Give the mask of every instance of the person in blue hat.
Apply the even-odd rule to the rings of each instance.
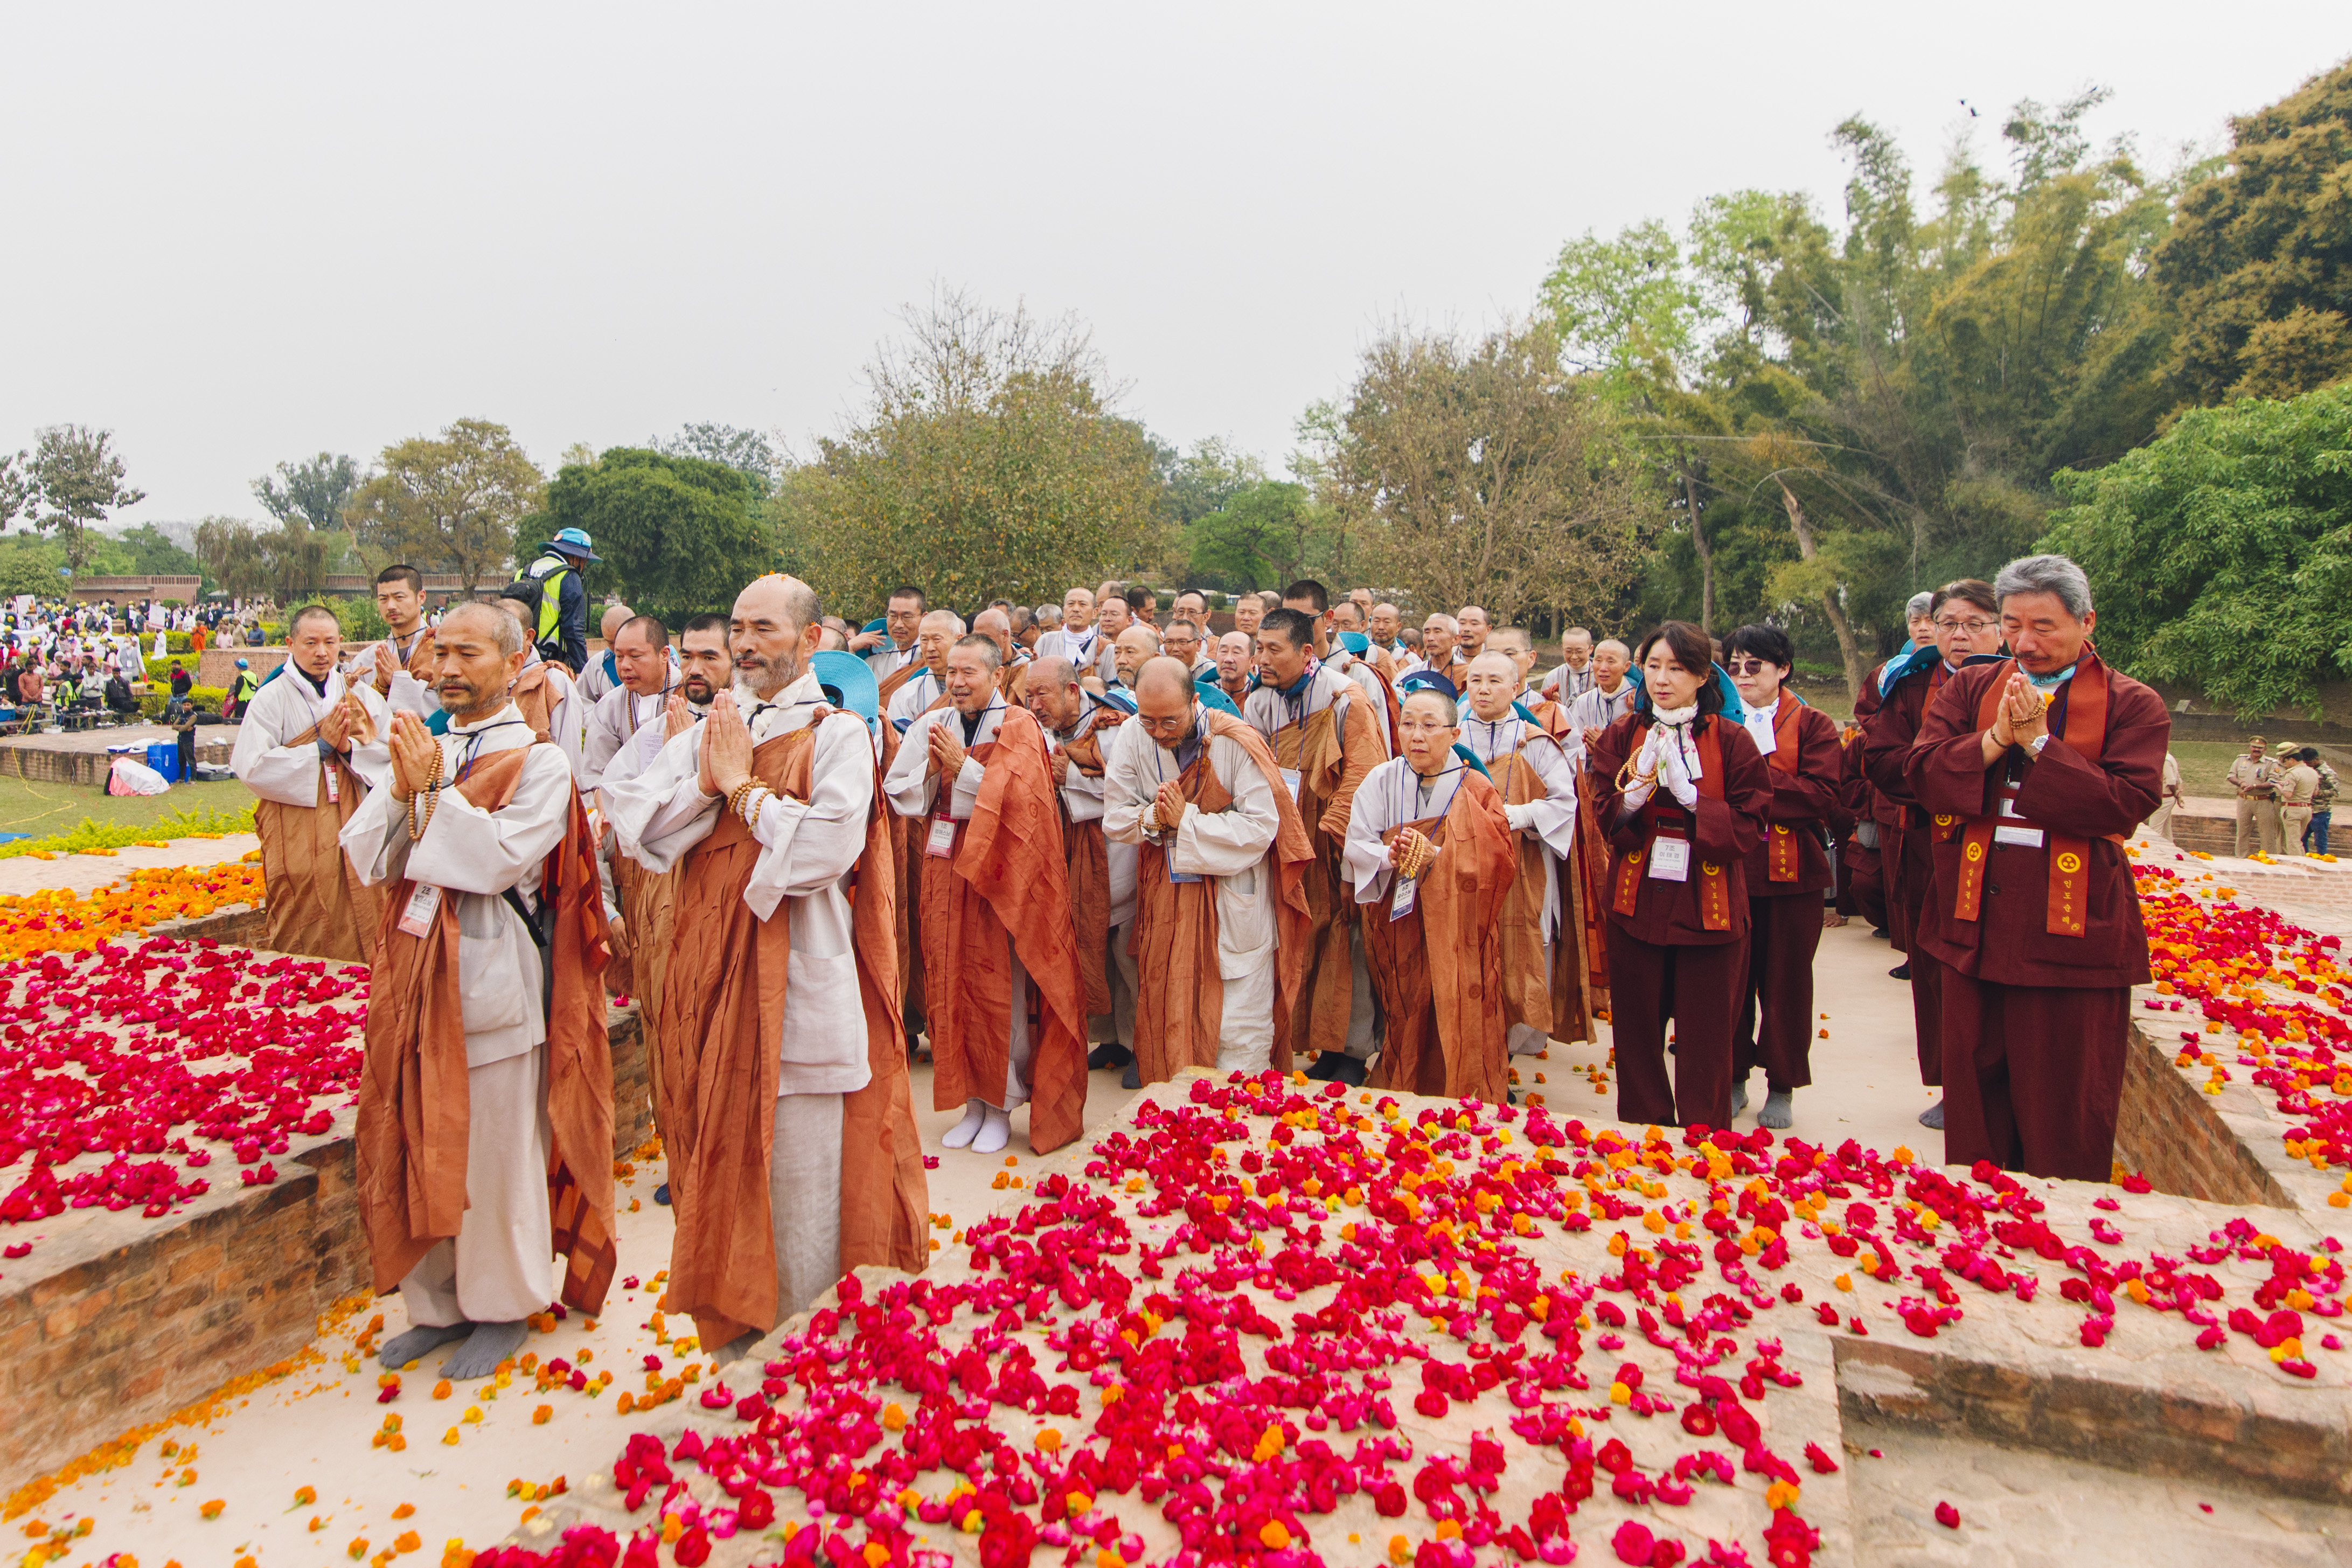
[[[538,589],[534,640],[543,659],[567,665],[575,677],[587,667],[588,591],[584,579],[585,566],[603,559],[594,554],[590,536],[578,528],[564,528],[547,542],[544,553],[526,569],[520,582],[529,582]]]

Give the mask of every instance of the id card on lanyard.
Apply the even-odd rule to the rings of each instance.
[[[2016,847],[2044,848],[2044,830],[2006,821],[1996,822],[1993,837],[1996,843]],[[2015,802],[2018,786],[2005,783],[2000,791],[1998,814],[2001,819],[2013,819],[2019,816]]]
[[[420,938],[428,935],[439,907],[443,893],[441,887],[419,883],[415,887],[397,922],[398,930]]]
[[[934,858],[952,858],[954,853],[957,821],[951,816],[942,815],[934,818],[926,844],[926,854]]]
[[[1389,917],[1392,922],[1404,917],[1413,912],[1417,900],[1418,878],[1404,878],[1400,875],[1391,900]]]
[[[1687,841],[1659,836],[1652,843],[1649,858],[1648,875],[1653,878],[1680,883],[1687,881],[1690,858],[1690,845]]]

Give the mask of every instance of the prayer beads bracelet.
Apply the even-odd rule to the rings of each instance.
[[[408,803],[408,825],[411,843],[421,840],[437,809],[437,800],[442,783],[443,762],[436,744],[434,772],[423,789],[413,792]],[[418,821],[417,806],[420,797],[424,801],[423,821]]]
[[[1417,880],[1427,868],[1435,852],[1435,847],[1426,837],[1415,833],[1397,868],[1399,874],[1407,880]]]
[[[759,803],[754,797],[759,794],[773,794],[762,781],[753,778],[745,780],[730,792],[727,804],[729,811],[745,822],[747,827],[753,824]],[[745,810],[746,801],[751,800],[751,810]]]

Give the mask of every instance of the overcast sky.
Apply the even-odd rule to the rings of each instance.
[[[1854,111],[1891,128],[1928,176],[1973,103],[1979,149],[1997,158],[1999,116],[2021,96],[2054,100],[2092,81],[2115,89],[2094,131],[2133,133],[2156,165],[2180,141],[2222,142],[2225,116],[2271,102],[2352,49],[2343,4],[1552,5],[19,5],[9,7],[0,156],[9,238],[0,253],[0,451],[60,421],[110,426],[148,499],[130,517],[259,517],[247,485],[278,460],[330,449],[361,456],[468,414],[506,422],[545,466],[573,441],[605,447],[706,419],[780,432],[802,448],[851,414],[863,365],[901,307],[943,284],[1088,322],[1133,414],[1180,444],[1220,434],[1280,465],[1301,408],[1346,386],[1354,355],[1387,320],[1483,328],[1524,308],[1563,238],[1655,215],[1679,219],[1702,194],[1745,186],[1806,189],[1834,216],[1844,175],[1825,133]]]

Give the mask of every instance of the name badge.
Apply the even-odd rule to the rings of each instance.
[[[1389,916],[1391,921],[1402,918],[1412,913],[1417,901],[1418,879],[1406,879],[1399,877],[1391,897]]]
[[[1767,712],[1748,712],[1745,719],[1745,725],[1760,754],[1769,755],[1777,750],[1777,740],[1773,714]]]
[[[952,818],[941,816],[934,819],[927,840],[926,853],[933,858],[951,858],[954,852],[956,823]]]
[[[2044,843],[2044,832],[2042,829],[2002,824],[1995,826],[1993,837],[1996,843],[2021,847],[2042,848]]]
[[[422,937],[428,935],[440,905],[443,890],[436,885],[419,883],[415,886],[397,923],[398,929],[413,936]]]
[[[1660,837],[1654,841],[1651,847],[1647,874],[1652,878],[1680,883],[1687,881],[1690,855],[1690,846],[1687,841]]]
[[[334,765],[322,763],[323,775],[327,799],[330,804],[339,803],[340,794],[339,770]]]
[[[1292,796],[1295,803],[1300,800],[1303,776],[1302,770],[1286,768],[1279,770],[1285,784]]]
[[[1203,880],[1202,874],[1183,873],[1175,870],[1172,856],[1166,858],[1169,881],[1172,883],[1197,883]]]

